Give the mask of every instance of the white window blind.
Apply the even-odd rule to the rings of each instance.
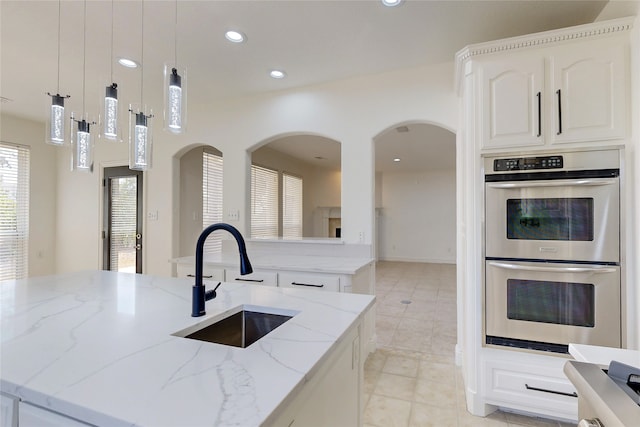
[[[110,180],[111,192],[110,196],[111,220],[110,243],[110,271],[127,272],[136,273],[136,267],[137,201],[137,176],[126,176],[124,177],[115,177]]]
[[[251,237],[256,238],[276,238],[278,234],[278,172],[273,170],[254,165],[251,165]]]
[[[302,198],[303,186],[303,180],[295,176],[283,173],[282,204],[283,220],[283,237],[288,238],[302,238],[302,208],[303,202]]]
[[[202,217],[203,223],[203,229],[212,224],[222,222],[223,216],[223,161],[222,157],[208,152],[203,152],[203,192],[202,196],[203,206],[203,213]],[[205,254],[213,254],[221,252],[222,240],[222,233],[215,232],[210,234],[205,242],[204,251]]]
[[[29,180],[30,156],[28,148],[0,142],[0,280],[7,280],[25,278],[28,274],[29,209]]]

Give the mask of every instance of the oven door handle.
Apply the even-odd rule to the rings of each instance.
[[[497,262],[489,262],[488,264],[491,266],[504,269],[529,271],[546,272],[580,273],[612,273],[616,272],[616,268],[608,267],[557,267],[525,266],[507,263]]]
[[[528,181],[504,183],[492,183],[486,185],[491,188],[504,189],[522,188],[541,187],[560,187],[583,186],[599,186],[616,184],[618,182],[616,178],[603,178],[597,179],[581,179],[568,181],[566,180],[557,181],[553,180],[543,181]]]

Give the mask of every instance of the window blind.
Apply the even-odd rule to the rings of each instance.
[[[256,238],[276,238],[278,235],[278,217],[279,213],[278,204],[278,173],[277,171],[254,165],[251,165],[251,237]]]
[[[202,191],[203,211],[202,215],[203,229],[212,224],[222,222],[223,218],[223,157],[203,151],[203,186]],[[213,254],[221,252],[222,242],[222,234],[216,231],[209,235],[205,242],[204,249],[204,254]]]
[[[0,142],[0,280],[22,279],[28,276],[29,209],[29,185],[30,153],[28,148]]]
[[[303,180],[300,178],[283,172],[283,186],[282,190],[283,194],[282,200],[283,224],[283,238],[302,238],[302,210],[303,202],[302,198],[303,186]]]
[[[110,271],[127,272],[135,273],[136,272],[137,214],[137,176],[126,176],[124,177],[116,177],[110,179],[110,206],[111,210],[110,239]]]

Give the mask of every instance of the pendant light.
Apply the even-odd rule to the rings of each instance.
[[[169,63],[164,65],[164,80],[165,92],[164,96],[165,100],[164,105],[164,129],[177,134],[182,133],[186,130],[186,69],[178,70],[177,49],[177,43],[178,1],[175,0],[174,46],[174,62],[172,67]]]
[[[143,102],[143,97],[144,45],[144,0],[141,0],[142,17],[141,34],[141,47],[140,70],[141,79],[140,88],[140,106],[136,108],[133,104],[130,105],[129,110],[129,168],[133,170],[139,170],[143,171],[151,168],[152,152],[152,123],[153,115],[151,109],[147,112]]]
[[[119,124],[118,119],[119,114],[118,95],[117,85],[114,81],[113,74],[113,45],[114,33],[113,29],[114,15],[114,1],[111,0],[111,31],[110,54],[109,60],[110,66],[110,84],[106,86],[105,94],[102,113],[100,117],[100,131],[99,138],[115,141],[121,141]]]
[[[77,124],[76,131],[72,133],[72,170],[87,172],[93,172],[93,142],[92,140],[91,127],[96,123],[89,120],[85,109],[86,91],[86,0],[83,3],[84,10],[83,29],[83,77],[82,84],[83,88],[82,113],[78,119],[73,113],[71,116],[71,125]]]
[[[65,130],[64,103],[65,98],[69,98],[69,95],[64,96],[60,95],[60,42],[61,20],[61,0],[58,0],[58,29],[57,52],[57,89],[56,94],[47,93],[51,98],[51,104],[48,113],[48,117],[46,129],[46,136],[45,141],[51,144],[60,146],[65,143],[66,134]]]

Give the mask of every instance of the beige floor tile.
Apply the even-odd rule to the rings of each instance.
[[[412,406],[411,415],[409,426],[414,427],[430,427],[457,426],[457,414],[455,409],[447,407],[439,407],[415,402]]]
[[[372,395],[366,407],[364,417],[364,423],[377,427],[404,427],[408,426],[411,409],[411,403],[407,401],[382,396]]]
[[[378,372],[382,370],[387,358],[387,354],[383,351],[378,350],[374,352],[368,356],[365,362],[364,369]]]
[[[517,426],[540,427],[558,427],[558,421],[543,418],[526,416],[524,415],[505,412],[506,419],[510,426]]]
[[[381,373],[380,371],[365,371],[364,379],[363,384],[363,389],[364,393],[372,394],[374,391]]]
[[[376,395],[391,397],[404,400],[411,401],[413,397],[417,379],[393,374],[381,373],[379,377],[375,388],[373,394]]]
[[[426,360],[421,360],[418,378],[438,383],[455,384],[455,370],[454,365],[428,361]]]
[[[421,379],[418,379],[416,386],[414,397],[414,401],[427,404],[444,407],[451,407],[456,408],[457,406],[456,395],[457,397],[455,384],[447,383],[439,383]]]
[[[386,358],[382,371],[386,373],[405,376],[415,378],[417,377],[420,360],[414,357],[408,357],[400,355],[391,355]]]

